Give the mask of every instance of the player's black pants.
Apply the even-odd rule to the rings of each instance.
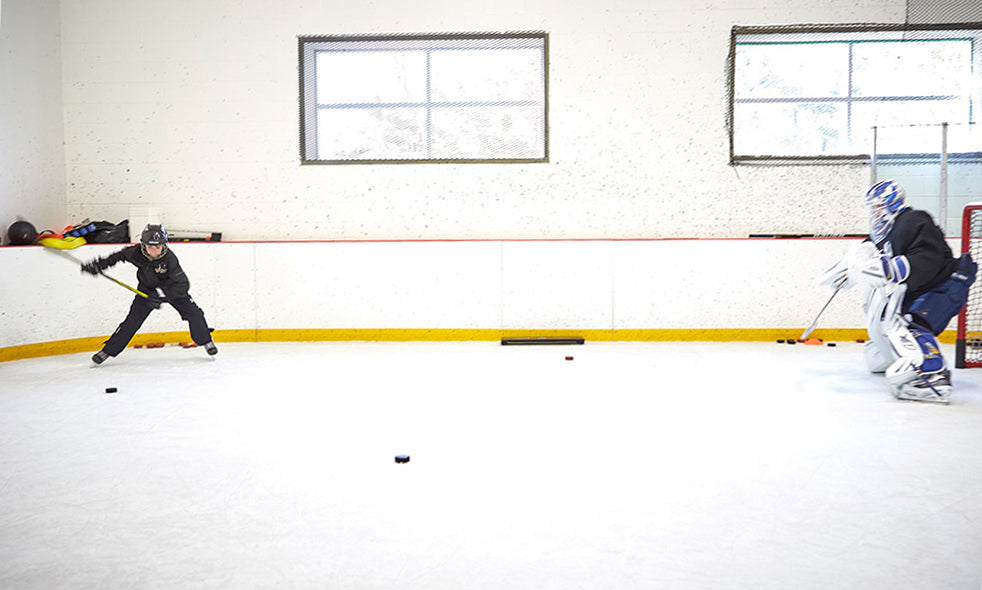
[[[155,309],[146,298],[138,295],[134,298],[127,316],[104,345],[103,350],[111,356],[116,356],[124,350],[151,312]],[[194,342],[199,345],[203,345],[212,340],[203,312],[189,296],[166,301],[178,311],[183,319],[188,322],[191,336]]]

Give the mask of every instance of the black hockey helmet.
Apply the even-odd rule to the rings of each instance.
[[[38,237],[37,229],[29,222],[24,220],[18,220],[9,226],[8,231],[8,239],[10,245],[27,245],[34,244]]]
[[[145,245],[155,246],[168,244],[167,234],[161,224],[148,224],[141,234],[141,243]]]

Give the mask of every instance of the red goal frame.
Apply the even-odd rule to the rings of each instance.
[[[956,342],[955,364],[956,368],[963,368],[982,367],[982,359],[977,358],[967,359],[967,314],[968,304],[959,312]],[[973,203],[965,206],[962,219],[962,240],[961,249],[962,253],[970,252],[973,240],[982,240],[982,235],[972,235],[972,215],[982,215],[982,203]],[[982,348],[982,341],[976,332],[982,331],[982,326],[973,327],[973,335],[971,342],[973,349]],[[969,302],[973,302],[973,296],[982,286],[982,281],[977,280],[970,288]]]

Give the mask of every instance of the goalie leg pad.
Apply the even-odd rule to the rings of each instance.
[[[885,353],[883,347],[873,340],[869,340],[864,345],[864,358],[869,371],[873,373],[884,373],[895,360],[888,347]]]
[[[935,373],[925,374],[918,371],[908,359],[899,359],[886,372],[891,392],[896,399],[942,403],[948,403],[951,391],[950,372],[946,369]]]
[[[874,373],[882,373],[899,357],[885,332],[895,321],[897,303],[903,298],[903,292],[895,293],[893,297],[887,295],[884,288],[869,289],[864,307],[867,317],[867,331],[870,339],[864,346],[864,355],[868,369]]]
[[[887,368],[886,377],[893,395],[899,399],[947,403],[951,388],[949,371],[934,335],[918,327],[914,326],[906,330],[907,335],[897,334],[891,337],[891,342],[902,342],[906,344],[913,341],[917,348],[917,354],[905,347],[901,356]]]

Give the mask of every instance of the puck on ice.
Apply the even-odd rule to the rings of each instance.
[[[396,455],[395,458],[395,462],[398,463],[407,463],[411,460],[409,455]]]
[[[115,393],[117,392],[117,388],[115,387],[109,387],[105,389],[105,393]]]
[[[835,347],[836,345],[836,343],[834,342],[829,342],[828,341],[827,346],[831,347]]]
[[[574,360],[574,357],[572,356],[567,356],[566,355],[565,360],[570,361]]]

